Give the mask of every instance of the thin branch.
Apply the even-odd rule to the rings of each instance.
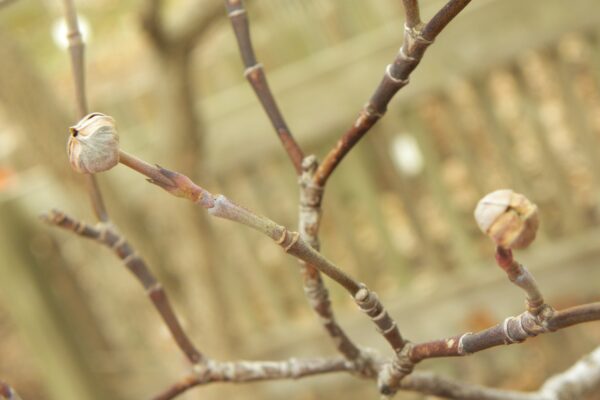
[[[476,333],[467,333],[444,339],[417,344],[413,344],[409,354],[411,360],[416,363],[428,358],[462,356],[471,354],[497,346],[522,342],[531,337],[569,327],[573,325],[600,320],[600,302],[595,302],[559,311],[555,311],[550,307],[546,305],[540,313],[535,315],[527,311],[515,317],[508,317],[501,323]]]
[[[68,28],[67,36],[68,40],[72,71],[74,81],[78,118],[84,117],[88,112],[85,88],[85,79],[84,56],[85,47],[79,27],[77,13],[74,5],[73,0],[63,0],[66,23]],[[88,174],[84,177],[86,185],[86,188],[91,200],[92,207],[98,220],[106,223],[109,219],[108,214],[99,188],[94,174]]]
[[[547,380],[538,391],[531,393],[490,388],[458,381],[432,373],[416,371],[401,381],[399,390],[410,391],[442,398],[468,400],[562,400],[577,398],[594,392],[600,384],[600,347],[565,371]],[[220,382],[242,383],[263,380],[296,379],[327,373],[347,372],[369,380],[375,377],[363,374],[356,364],[340,358],[322,359],[293,359],[278,362],[264,361],[250,362],[246,361],[225,363],[211,362],[206,369],[198,374],[189,375],[175,383],[158,395],[151,399],[155,400],[170,400],[194,387]],[[383,361],[376,355],[370,353],[368,361],[374,370],[382,369]]]
[[[234,203],[223,195],[214,195],[196,184],[185,175],[152,165],[130,154],[120,151],[120,162],[134,170],[148,177],[150,182],[161,187],[174,196],[187,199],[207,209],[208,213],[214,216],[231,220],[248,226],[268,236],[284,249],[288,253],[316,266],[322,272],[341,285],[353,296],[362,288],[360,284],[316,251],[300,237],[298,233],[289,230],[266,217],[258,215]]]
[[[342,136],[335,146],[326,156],[315,175],[315,182],[322,187],[340,162],[355,145],[386,112],[387,106],[393,97],[398,91],[409,83],[409,76],[419,63],[428,47],[442,30],[471,0],[451,0],[420,30],[420,25],[412,26],[406,25],[405,28],[403,45],[393,63],[388,65],[382,80],[354,123]]]
[[[413,364],[406,353],[409,347],[402,337],[395,322],[390,317],[375,293],[371,291],[363,284],[359,283],[317,251],[296,232],[291,231],[266,217],[258,215],[247,209],[236,204],[223,195],[214,195],[196,184],[186,176],[146,162],[121,150],[120,155],[120,163],[148,177],[150,182],[159,186],[174,196],[184,198],[206,209],[209,214],[246,225],[268,236],[283,248],[285,252],[311,265],[346,289],[353,297],[360,309],[367,314],[394,351],[397,357],[383,367],[378,380],[380,391],[386,392],[395,388],[404,376],[412,372]]]
[[[104,244],[113,250],[140,282],[167,326],[177,344],[191,363],[195,364],[206,361],[204,357],[194,346],[182,328],[171,306],[167,296],[162,286],[151,273],[144,260],[138,255],[127,241],[109,222],[109,218],[97,182],[92,174],[86,174],[86,185],[92,201],[93,208],[100,223],[96,228],[75,220],[58,211],[53,211],[43,218],[50,224],[68,229],[85,237],[91,238]],[[81,33],[79,29],[77,14],[73,0],[63,0],[66,21],[68,28],[68,38],[78,113],[83,117],[88,113],[85,89],[84,60],[84,52],[85,48]],[[160,0],[151,0],[156,7],[160,7]]]
[[[300,175],[302,171],[301,165],[304,158],[303,152],[292,135],[281,113],[268,84],[263,68],[262,64],[258,63],[254,51],[251,40],[247,15],[246,11],[241,0],[225,0],[228,15],[230,19],[238,44],[241,56],[245,69],[244,74],[254,90],[272,124],[298,175]]]
[[[152,303],[162,318],[178,346],[192,364],[196,364],[206,362],[206,358],[197,350],[183,329],[162,286],[156,279],[145,262],[133,249],[126,239],[109,224],[102,223],[93,226],[77,220],[57,210],[53,210],[47,215],[43,215],[42,219],[49,224],[65,229],[85,238],[94,240],[112,250],[132,273],[144,288]]]
[[[469,4],[471,0],[450,0],[439,12],[435,14],[429,22],[423,27],[422,34],[426,40],[433,41],[446,26]]]
[[[534,278],[527,269],[513,258],[512,250],[503,248],[498,246],[496,250],[496,254],[495,256],[497,264],[505,271],[510,281],[525,291],[527,298],[527,308],[532,314],[537,315],[543,308],[544,304],[544,300],[542,295]]]
[[[302,263],[302,269],[304,292],[311,306],[328,334],[332,339],[338,350],[342,354],[349,360],[354,360],[360,356],[360,349],[355,345],[335,319],[328,291],[317,268],[312,264]],[[308,156],[303,160],[302,165],[303,172],[299,180],[300,191],[299,214],[299,231],[301,238],[311,245],[315,250],[320,251],[320,245],[318,237],[321,215],[321,203],[324,189],[314,184],[313,177],[318,165],[316,156]]]
[[[298,379],[311,376],[344,371],[357,372],[356,365],[342,358],[334,358],[298,359],[293,358],[283,361],[246,361],[224,362],[210,362],[203,372],[187,376],[175,383],[158,395],[151,399],[156,400],[169,400],[196,386],[219,382],[243,383],[266,380]]]
[[[418,0],[402,0],[405,12],[405,25],[410,29],[416,28],[421,24],[420,11]]]
[[[53,210],[49,214],[41,216],[43,220],[49,224],[63,228],[85,238],[91,239],[111,249],[141,284],[169,330],[173,338],[180,349],[192,364],[206,363],[207,358],[197,350],[183,329],[162,286],[155,278],[145,262],[133,249],[126,239],[110,225],[103,223],[93,226],[77,220],[57,210]]]
[[[0,400],[21,400],[21,398],[14,389],[12,389],[9,385],[4,382],[0,380]]]

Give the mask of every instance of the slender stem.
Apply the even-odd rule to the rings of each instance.
[[[148,296],[165,323],[177,345],[192,364],[206,362],[206,358],[197,350],[183,329],[171,305],[168,297],[162,286],[153,275],[146,263],[133,249],[126,239],[108,224],[101,224],[93,226],[77,220],[57,210],[53,210],[47,215],[42,216],[45,222],[70,231],[80,236],[94,240],[104,245],[113,251],[117,256],[132,273],[144,288]]]
[[[408,28],[413,28],[417,27],[421,24],[420,11],[418,0],[402,0],[405,12],[405,23]]]
[[[510,281],[522,289],[526,293],[528,310],[535,315],[539,313],[544,308],[544,299],[532,274],[522,265],[516,261],[513,257],[512,251],[498,246],[496,250],[496,254],[495,256],[497,264],[505,271]]]
[[[540,400],[555,399],[568,393],[578,398],[594,392],[600,384],[600,348],[598,348],[567,370],[548,379],[537,392],[523,392],[490,388],[450,379],[433,373],[416,371],[400,382],[400,391],[410,391],[442,398],[468,400]],[[231,382],[240,383],[259,380],[296,379],[327,373],[338,372],[358,373],[362,378],[373,379],[374,376],[361,375],[355,364],[337,358],[309,360],[295,359],[278,362],[253,362],[211,363],[203,374],[188,375],[175,383],[158,395],[151,399],[156,400],[170,400],[182,394],[191,388],[218,382]],[[376,370],[382,368],[382,360],[373,355],[369,361]],[[291,363],[295,365],[295,374],[291,374]],[[226,370],[227,374],[222,373]]]
[[[335,146],[327,155],[318,169],[314,178],[318,185],[323,186],[338,165],[347,154],[371,128],[386,112],[387,106],[393,97],[398,91],[409,83],[409,76],[419,63],[428,47],[440,32],[471,0],[450,0],[422,29],[417,25],[412,26],[408,23],[405,28],[403,45],[394,61],[387,66],[385,73],[380,83],[367,103],[360,112],[358,117],[349,129],[344,133]],[[405,1],[409,6],[411,13],[411,25],[414,20],[414,5],[412,1]]]
[[[559,311],[555,311],[548,306],[538,315],[534,315],[528,311],[515,317],[509,317],[499,324],[476,333],[467,333],[444,339],[421,343],[412,345],[409,356],[414,363],[430,358],[463,356],[501,345],[520,343],[531,337],[565,328],[577,324],[594,321],[600,321],[600,302],[595,302]]]
[[[327,289],[317,268],[311,264],[303,263],[302,269],[304,292],[311,306],[328,334],[332,339],[338,350],[342,354],[349,360],[354,360],[360,356],[360,350],[352,341],[340,325],[336,321]],[[321,250],[318,236],[321,216],[321,203],[324,189],[314,184],[313,176],[318,164],[316,156],[308,156],[303,160],[302,165],[303,172],[299,180],[300,191],[299,210],[299,232],[301,237],[316,250]]]
[[[78,118],[83,118],[88,112],[85,87],[85,76],[84,57],[85,47],[79,27],[76,9],[73,0],[63,0],[66,23],[68,28],[67,34],[75,92]],[[97,218],[103,222],[107,222],[109,218],[103,199],[102,194],[98,186],[95,176],[91,174],[86,174],[84,179],[86,184],[87,191],[91,199],[92,207]]]
[[[301,165],[304,158],[303,152],[292,135],[281,113],[273,95],[269,87],[262,65],[257,61],[251,40],[247,13],[241,0],[225,0],[228,15],[230,19],[238,44],[241,57],[245,67],[244,75],[250,83],[270,120],[298,175],[302,172]]]
[[[285,361],[257,361],[211,362],[208,368],[200,374],[189,375],[169,387],[158,395],[151,399],[156,400],[169,400],[196,386],[219,382],[243,383],[267,380],[296,379],[329,373],[348,371],[356,372],[356,366],[342,358],[335,358],[297,359],[293,358]]]
[[[208,213],[214,216],[237,222],[253,228],[269,237],[282,247],[288,253],[308,263],[312,264],[322,272],[338,283],[354,296],[363,286],[314,249],[295,232],[289,230],[266,217],[258,215],[247,209],[236,204],[222,195],[214,195],[193,182],[190,178],[180,173],[158,166],[154,166],[121,150],[120,155],[121,163],[148,177],[150,182],[159,186],[174,196],[187,199],[207,209]]]
[[[423,37],[427,40],[433,41],[446,26],[469,4],[471,0],[450,0],[441,10],[437,12],[428,23],[424,27],[422,31]]]

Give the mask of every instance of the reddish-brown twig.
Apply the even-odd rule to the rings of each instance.
[[[315,174],[315,182],[322,187],[340,162],[355,145],[385,113],[389,102],[400,89],[408,84],[410,75],[420,62],[427,48],[446,25],[468,4],[471,0],[451,0],[421,29],[419,25],[411,26],[407,24],[405,28],[404,41],[399,53],[393,62],[387,66],[383,79],[350,128],[344,133],[335,146],[327,155]],[[405,1],[407,8],[407,20],[410,13],[411,25],[415,20],[414,10],[417,2]]]
[[[126,239],[109,224],[103,223],[93,226],[77,220],[56,209],[47,214],[42,216],[43,220],[52,225],[60,227],[83,237],[97,241],[112,250],[141,284],[169,330],[173,338],[178,346],[192,364],[205,362],[206,358],[196,349],[180,324],[172,307],[166,293],[147,266],[146,262],[136,253]]]
[[[410,29],[417,27],[421,24],[420,11],[418,0],[402,0],[405,13],[405,25]]]
[[[270,89],[264,72],[262,64],[258,63],[255,55],[250,36],[248,18],[242,0],[225,0],[228,15],[230,19],[238,44],[241,56],[245,69],[244,74],[254,90],[295,168],[297,174],[300,175],[302,170],[301,165],[304,157],[303,152],[292,135],[282,115]]]
[[[547,305],[540,314],[534,315],[527,311],[515,317],[508,317],[501,323],[477,333],[467,333],[444,339],[412,345],[409,355],[411,360],[416,363],[428,358],[462,356],[475,353],[492,347],[522,342],[531,337],[565,328],[577,324],[600,320],[600,302],[595,302],[559,311],[555,311]]]

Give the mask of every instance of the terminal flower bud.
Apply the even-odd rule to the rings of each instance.
[[[91,113],[80,120],[76,125],[69,128],[70,135],[67,146],[67,150],[70,163],[73,169],[80,173],[96,173],[105,171],[115,166],[119,161],[119,139],[114,118],[100,113]]]

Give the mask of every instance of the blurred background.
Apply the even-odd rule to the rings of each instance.
[[[523,296],[493,263],[493,245],[477,229],[471,214],[478,199],[488,191],[509,187],[528,196],[541,207],[541,230],[534,246],[516,254],[534,272],[548,301],[557,309],[599,299],[600,221],[600,18],[595,0],[476,0],[440,36],[382,120],[341,165],[330,180],[325,197],[321,241],[324,254],[379,293],[407,338],[417,342],[482,329],[523,311]],[[3,0],[0,7],[0,376],[17,388],[24,400],[147,399],[189,371],[187,365],[138,283],[108,249],[42,223],[37,216],[55,207],[93,224],[94,220],[80,177],[69,169],[65,149],[67,128],[77,120],[60,0]],[[220,0],[168,0],[156,19],[149,18],[147,1],[77,0],[87,44],[87,84],[90,109],[116,117],[124,149],[154,163],[181,170],[208,188],[290,227],[296,226],[298,193],[295,174],[243,74],[235,41]],[[217,359],[276,359],[336,354],[304,299],[297,262],[260,234],[224,220],[208,220],[201,211],[160,191],[129,170],[119,166],[99,177],[112,219],[159,276],[197,347]],[[247,2],[254,44],[289,126],[307,154],[323,156],[352,122],[401,45],[403,16],[400,0],[255,0]],[[469,382],[532,391],[550,375],[564,369],[600,343],[600,325],[588,324],[530,340],[524,345],[493,349],[464,359],[426,361],[419,365]],[[194,390],[180,398],[317,399],[335,395],[350,399],[377,398],[375,385],[339,374],[297,381],[213,386]],[[386,345],[344,292],[329,284],[340,324],[362,345],[387,351]],[[422,17],[428,19],[444,2],[422,0]],[[398,398],[419,399],[424,396],[401,394]]]

